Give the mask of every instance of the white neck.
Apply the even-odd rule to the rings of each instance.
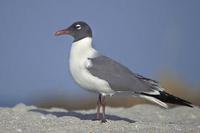
[[[87,54],[87,53],[93,49],[92,46],[92,38],[91,37],[87,37],[85,38],[80,40],[72,43],[71,52],[75,50],[76,52],[76,54],[83,55]]]
[[[70,53],[70,58],[71,62],[72,60],[76,61],[74,60],[79,60],[79,62],[88,58],[91,58],[95,56],[97,52],[96,51],[96,50],[92,48],[92,39],[91,37],[87,37],[85,38],[80,40],[72,43],[72,45]]]

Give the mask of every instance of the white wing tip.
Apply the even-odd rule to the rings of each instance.
[[[152,102],[156,103],[161,106],[165,108],[168,108],[168,105],[165,103],[153,97],[144,95],[139,95],[140,97],[148,100]]]

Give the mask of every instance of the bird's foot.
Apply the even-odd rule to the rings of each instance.
[[[108,121],[106,119],[102,119],[101,122],[102,123],[106,123]]]

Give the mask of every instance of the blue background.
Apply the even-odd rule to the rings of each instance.
[[[72,39],[71,37],[56,37],[52,34],[59,29],[67,27],[72,23],[79,20],[85,21],[93,28],[93,39],[95,48],[104,54],[118,61],[127,66],[135,72],[154,79],[159,80],[159,74],[169,72],[176,75],[189,84],[195,86],[200,86],[200,63],[199,59],[200,41],[200,1],[196,0],[169,0],[165,1],[155,0],[124,0],[118,1],[112,0],[108,1],[88,0],[83,1],[67,0],[31,0],[1,0],[0,3],[0,106],[12,106],[20,102],[31,104],[45,98],[58,97],[76,98],[87,97],[91,94],[81,89],[74,83],[68,70],[68,60]]]

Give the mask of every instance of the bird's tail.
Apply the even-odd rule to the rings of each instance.
[[[180,105],[191,107],[195,107],[192,105],[193,104],[187,101],[172,95],[164,91],[159,91],[159,93],[155,95],[155,94],[144,93],[140,93],[140,96],[146,99],[154,102],[166,108],[169,106],[165,103],[168,103]]]

